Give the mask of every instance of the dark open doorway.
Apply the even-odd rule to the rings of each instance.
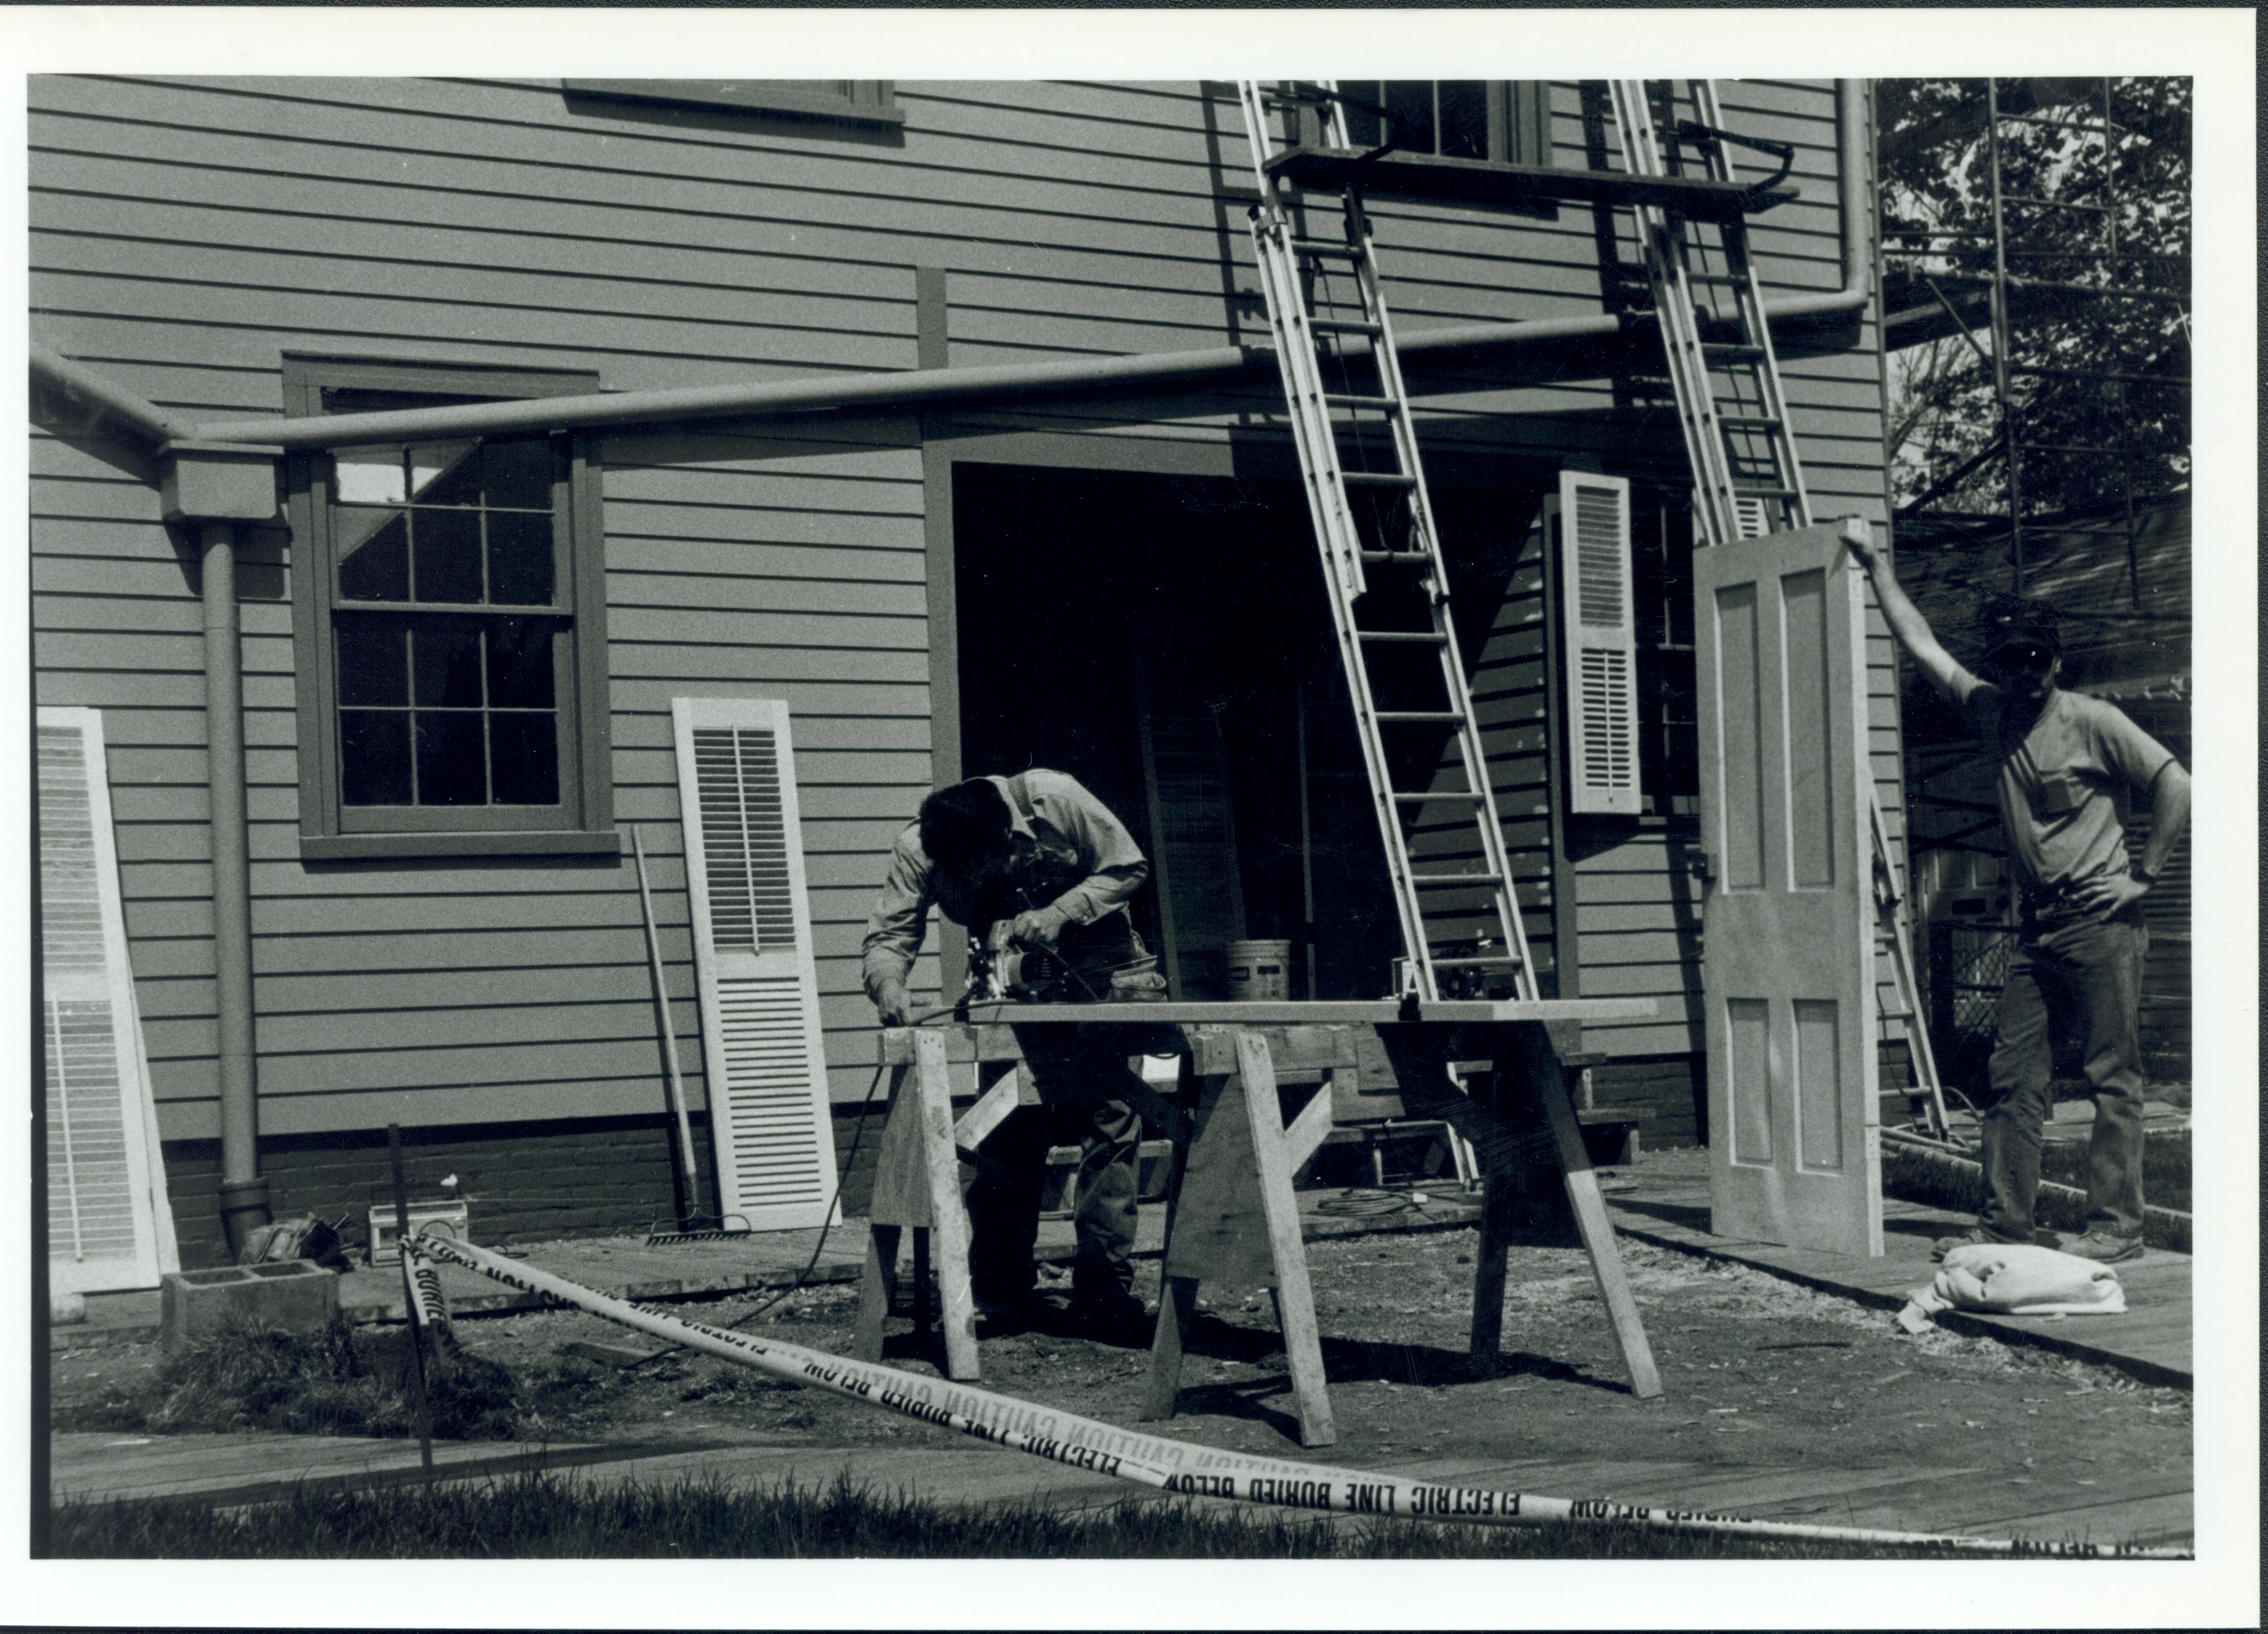
[[[1048,766],[1076,776],[1122,818],[1153,861],[1152,884],[1134,900],[1135,920],[1183,997],[1226,997],[1225,944],[1244,937],[1291,941],[1293,997],[1380,997],[1389,991],[1391,960],[1401,952],[1395,916],[1303,497],[1296,482],[958,463],[954,485],[962,763],[969,776]],[[1446,538],[1516,538],[1526,519],[1498,495],[1484,501],[1494,527],[1474,522],[1475,496],[1437,499]],[[1510,570],[1510,550],[1464,550],[1475,608],[1494,607]]]

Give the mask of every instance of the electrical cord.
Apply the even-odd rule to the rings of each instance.
[[[1420,1206],[1413,1194],[1387,1190],[1350,1187],[1337,1196],[1321,1200],[1314,1205],[1316,1212],[1334,1216],[1369,1217],[1388,1215],[1413,1211]]]

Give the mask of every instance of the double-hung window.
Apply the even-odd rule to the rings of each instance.
[[[602,526],[596,475],[572,434],[452,435],[444,431],[340,445],[295,456],[291,480],[303,857],[555,853],[614,850],[607,712]],[[287,400],[294,414],[350,415],[596,390],[595,376],[287,359]]]
[[[1348,98],[1349,136],[1358,146],[1381,144],[1390,123],[1400,151],[1485,163],[1539,166],[1551,164],[1550,85],[1543,81],[1338,82],[1337,89]],[[1382,109],[1391,119],[1383,119],[1373,108]]]

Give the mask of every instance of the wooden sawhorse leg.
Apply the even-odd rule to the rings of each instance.
[[[1303,1446],[1323,1446],[1336,1441],[1292,1179],[1329,1128],[1329,1092],[1320,1091],[1288,1130],[1281,1121],[1273,1059],[1265,1036],[1229,1028],[1230,1059],[1199,1062],[1205,1078],[1197,1125],[1171,1222],[1144,1418],[1172,1417],[1178,1397],[1185,1339],[1202,1280],[1248,1286],[1263,1282],[1272,1289],[1293,1387]]]
[[[1520,1023],[1496,1058],[1499,1098],[1523,1079],[1540,1107],[1574,1216],[1636,1396],[1647,1400],[1661,1395],[1663,1388],[1624,1270],[1567,1086],[1567,1074],[1543,1023]],[[1476,1271],[1475,1353],[1492,1359],[1498,1353],[1503,1301],[1507,1216],[1498,1213],[1498,1187],[1491,1185]]]
[[[901,1230],[915,1228],[917,1270],[921,1271],[924,1246],[934,1258],[941,1297],[946,1377],[966,1382],[980,1378],[969,1269],[969,1227],[960,1189],[956,1132],[952,1115],[946,1036],[937,1028],[909,1028],[913,1059],[894,1069],[888,1116],[878,1159],[853,1354],[860,1359],[880,1360],[894,1289]]]

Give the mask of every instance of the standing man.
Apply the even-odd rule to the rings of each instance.
[[[1149,866],[1130,834],[1105,806],[1068,774],[1035,768],[1013,777],[982,777],[934,791],[895,843],[887,877],[870,916],[864,945],[864,984],[885,1026],[904,1026],[912,1018],[906,976],[921,946],[932,906],[981,938],[1005,922],[1017,944],[1053,952],[1064,968],[1042,1002],[1092,1002],[1110,997],[1116,974],[1123,997],[1150,997],[1139,975],[1148,963],[1123,904],[1148,877]],[[980,1312],[997,1333],[1030,1325],[1044,1314],[1035,1288],[1034,1247],[1048,1149],[1057,1142],[1080,1145],[1071,1314],[1089,1336],[1138,1344],[1149,1342],[1143,1306],[1131,1293],[1141,1121],[1123,1100],[1124,1052],[1113,1058],[1107,1041],[1080,1041],[1053,1027],[1025,1029],[1019,1041],[1042,1104],[1013,1112],[984,1143],[984,1164],[969,1189],[972,1291]]]
[[[2141,1255],[2143,1088],[2138,1033],[2139,989],[2147,936],[2139,908],[2183,831],[2190,810],[2190,778],[2170,754],[2110,703],[2061,690],[2058,615],[2048,601],[1995,595],[1981,612],[1984,676],[1975,675],[1945,651],[1862,524],[1845,531],[1845,543],[1867,572],[1891,630],[1922,672],[1961,708],[1992,770],[2019,912],[2018,941],[1999,1011],[1982,1137],[1987,1203],[1975,1228],[1936,1244],[1937,1257],[1961,1243],[2031,1240],[2055,1030],[2080,1034],[2095,1108],[2088,1167],[2086,1231],[2063,1249],[2105,1263]],[[2123,833],[2132,793],[2151,799],[2152,831],[2139,864],[2131,861]]]

